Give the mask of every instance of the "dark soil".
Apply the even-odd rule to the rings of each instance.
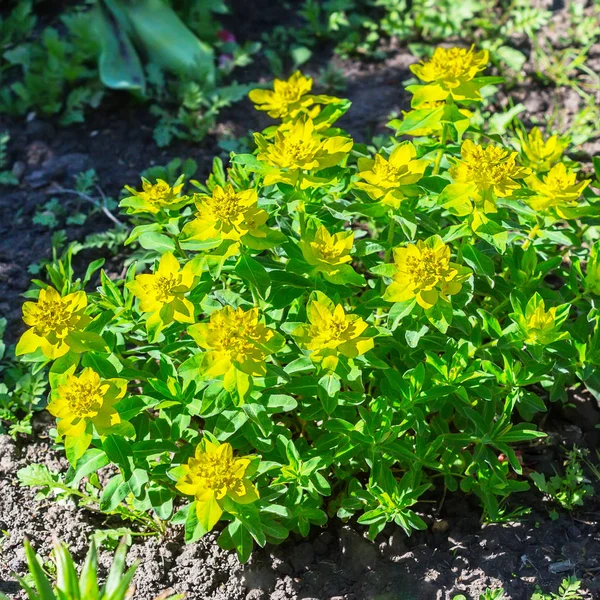
[[[533,506],[531,515],[525,521],[483,526],[480,522],[481,511],[475,499],[456,495],[449,496],[438,511],[441,497],[418,506],[430,529],[407,538],[399,528],[389,528],[372,544],[358,526],[333,520],[327,529],[314,529],[308,539],[291,539],[281,546],[256,550],[248,564],[242,567],[233,554],[218,549],[214,534],[193,545],[185,546],[176,527],[165,540],[137,537],[129,557],[142,559],[136,580],[139,600],[150,600],[167,586],[188,593],[189,599],[242,600],[408,600],[449,599],[461,592],[475,599],[487,587],[503,586],[512,600],[528,600],[536,585],[555,591],[563,578],[571,574],[583,579],[586,598],[600,598],[600,504],[595,497],[579,511],[554,521],[548,519],[548,505],[534,492],[515,497],[513,505]],[[246,100],[226,112],[216,132],[200,144],[179,141],[166,149],[157,149],[152,137],[154,121],[147,108],[125,95],[112,94],[98,111],[90,112],[84,124],[63,128],[34,116],[18,121],[0,118],[0,131],[8,130],[11,136],[9,151],[10,165],[22,174],[20,186],[0,188],[0,315],[8,318],[7,342],[13,343],[21,333],[21,294],[29,288],[28,265],[50,256],[52,230],[32,223],[37,208],[51,198],[56,184],[70,189],[78,172],[94,167],[104,193],[116,199],[125,184],[138,185],[140,172],[153,164],[165,164],[175,157],[195,159],[200,167],[195,177],[202,179],[210,172],[213,155],[222,154],[216,143],[221,132],[239,137],[272,123]],[[11,572],[26,573],[22,540],[27,535],[41,555],[47,557],[54,533],[67,542],[78,559],[83,559],[89,536],[95,530],[117,525],[74,505],[35,501],[35,492],[18,486],[16,470],[35,461],[65,471],[65,457],[53,450],[46,423],[37,418],[35,435],[16,442],[0,436],[0,530],[7,534],[0,538],[0,591],[20,599]],[[392,41],[388,60],[374,63],[335,59],[349,86],[343,95],[354,102],[351,110],[340,123],[359,141],[369,141],[374,134],[383,133],[390,114],[408,108],[408,100],[401,83],[409,77],[408,65],[416,59],[404,48],[395,48]],[[549,444],[524,451],[525,465],[550,474],[562,460],[561,445],[594,448],[600,444],[598,403],[589,397],[574,397],[573,409],[551,413],[543,429],[551,432]],[[516,102],[523,102],[528,110],[520,116],[528,123],[542,122],[560,106],[560,118],[569,123],[583,104],[573,89],[547,87],[528,79],[509,92]],[[233,14],[243,16],[226,24],[241,39],[259,39],[260,33],[295,17],[277,3],[250,2],[234,1]],[[113,226],[102,213],[97,213],[82,226],[65,227],[69,240],[78,240]],[[271,80],[272,76],[260,60],[237,77],[241,81]],[[314,75],[326,64],[332,52],[324,48],[303,71]],[[600,151],[598,138],[574,150],[583,161]],[[600,72],[600,48],[593,51],[587,66]],[[60,195],[68,214],[79,209],[76,200]],[[498,106],[507,106],[508,96],[499,95]],[[108,554],[102,556],[102,566],[107,567]],[[562,8],[554,14],[560,24]]]
[[[234,555],[217,547],[214,533],[195,544],[185,546],[180,528],[173,528],[166,539],[136,537],[128,559],[140,558],[141,564],[135,579],[139,600],[149,600],[166,588],[187,592],[189,600],[424,600],[449,599],[461,592],[475,599],[488,587],[503,586],[512,600],[529,599],[537,584],[546,590],[556,590],[564,576],[575,575],[584,581],[584,599],[600,598],[600,530],[597,525],[600,503],[590,501],[578,512],[552,521],[540,496],[531,492],[514,499],[534,509],[526,520],[483,526],[479,521],[480,510],[475,499],[452,494],[439,508],[440,498],[421,506],[421,515],[431,527],[408,538],[399,528],[389,527],[371,544],[358,526],[333,521],[326,529],[313,528],[308,539],[292,538],[280,546],[255,550],[249,563],[241,566]],[[52,449],[52,442],[45,433],[48,423],[37,420],[35,438],[17,444],[6,436],[0,436],[0,530],[7,532],[0,545],[0,591],[21,598],[11,572],[27,572],[22,543],[26,535],[43,558],[49,555],[53,535],[59,534],[70,546],[75,558],[83,560],[90,533],[112,526],[99,515],[65,502],[36,501],[32,490],[18,487],[16,470],[32,463],[42,463],[54,470],[67,470],[64,457]],[[523,457],[539,470],[558,458],[554,447],[541,447]],[[570,424],[562,432],[568,438],[585,442],[582,430]],[[103,569],[110,565],[107,552],[100,557]]]

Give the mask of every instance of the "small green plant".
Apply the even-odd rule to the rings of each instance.
[[[570,577],[562,581],[562,582],[557,593],[552,592],[548,593],[544,593],[538,586],[536,592],[532,595],[531,600],[582,600],[582,597],[580,593],[581,583],[576,577]]]
[[[556,503],[565,510],[572,511],[577,507],[583,505],[583,501],[586,495],[593,493],[593,489],[585,475],[583,469],[582,463],[589,451],[575,447],[567,452],[567,458],[564,464],[564,476],[557,474],[551,477],[547,480],[544,474],[535,472],[531,473],[531,478],[538,489],[548,496]]]
[[[98,560],[96,546],[93,540],[79,575],[74,561],[65,543],[56,540],[53,547],[53,562],[44,564],[36,554],[27,538],[24,543],[29,573],[27,578],[16,576],[23,590],[27,593],[29,600],[127,600],[135,597],[135,590],[132,581],[139,563],[135,563],[125,571],[126,564],[127,546],[123,541],[117,549],[105,582],[101,587],[98,583]],[[167,591],[154,600],[183,600],[184,595],[169,595]],[[0,600],[11,600],[6,596],[0,593]],[[48,571],[52,571],[54,577],[50,577]]]
[[[160,146],[167,145],[174,137],[195,140],[201,140],[215,124],[220,110],[245,96],[249,88],[235,84],[225,86],[221,84],[234,68],[248,65],[260,45],[252,44],[238,45],[231,34],[221,29],[211,16],[216,12],[227,12],[222,2],[200,3],[174,2],[181,16],[164,0],[96,0],[95,5],[82,1],[62,12],[59,27],[46,27],[35,37],[32,32],[36,22],[30,0],[21,0],[5,22],[0,21],[0,44],[4,50],[0,57],[0,113],[20,115],[33,111],[46,115],[59,115],[59,123],[66,125],[84,120],[86,108],[97,108],[105,94],[105,87],[129,90],[140,99],[152,100],[151,111],[159,117],[154,137]]]
[[[6,324],[6,319],[0,317],[0,434],[7,434],[15,438],[20,434],[28,434],[32,433],[31,420],[34,411],[42,410],[45,404],[44,397],[47,387],[47,374],[43,371],[34,373],[24,363],[15,360],[11,349],[8,349],[11,354],[7,354],[7,349],[3,340]]]
[[[567,579],[563,580],[557,593],[545,593],[537,586],[536,591],[529,600],[583,600],[579,592],[582,583],[574,577],[570,577]],[[506,594],[503,588],[498,588],[494,589],[488,589],[482,594],[480,594],[477,600],[505,600]],[[454,596],[452,600],[469,600],[466,596],[462,595]]]
[[[0,185],[16,185],[20,182],[11,171],[4,168],[7,166],[7,146],[11,136],[6,132],[0,132]]]

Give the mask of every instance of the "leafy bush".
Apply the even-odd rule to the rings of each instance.
[[[412,110],[390,126],[415,141],[392,139],[378,150],[356,143],[334,122],[349,109],[348,101],[312,94],[312,81],[297,73],[268,90],[253,90],[250,100],[282,122],[255,135],[257,153],[233,155],[227,174],[218,158],[206,183],[146,179],[120,203],[136,224],[126,243],[140,245],[143,256],[129,267],[124,279],[112,280],[102,271],[99,289],[87,295],[80,283],[54,269],[51,284],[23,307],[27,329],[15,351],[40,367],[50,362],[50,412],[58,418],[57,432],[72,466],[69,480],[76,480],[111,463],[120,469],[106,484],[99,504],[109,511],[122,502],[184,526],[187,541],[195,540],[224,520],[219,542],[247,560],[253,543],[281,542],[292,530],[306,536],[312,524],[322,525],[333,515],[367,524],[372,539],[391,521],[407,531],[426,528],[414,505],[432,488],[476,494],[488,520],[502,519],[508,495],[528,489],[514,445],[534,442],[543,436],[530,421],[552,401],[567,401],[569,387],[585,385],[597,395],[600,339],[597,308],[599,285],[596,196],[587,179],[577,178],[578,166],[563,155],[565,140],[545,140],[538,131],[508,140],[473,127],[467,107],[480,101],[480,88],[499,79],[482,76],[488,53],[456,49],[437,49],[431,61],[412,67],[421,83],[412,87]]]

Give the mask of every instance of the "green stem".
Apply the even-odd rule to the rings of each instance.
[[[541,225],[537,224],[530,230],[528,237],[525,241],[522,246],[523,250],[526,250],[535,238],[535,237],[540,230],[540,226]]]
[[[178,252],[183,258],[187,260],[189,258],[187,253],[181,246],[179,240],[177,236],[173,236],[173,239]]]
[[[390,260],[392,253],[393,247],[393,243],[395,231],[396,223],[393,212],[391,210],[388,214],[388,218],[390,222],[389,227],[384,258],[384,264],[387,264]],[[379,325],[383,314],[383,310],[379,307],[376,312],[375,325]],[[381,284],[381,294],[385,293],[385,284],[382,277]]]
[[[388,212],[388,217],[390,221],[387,239],[387,246],[384,257],[384,263],[389,262],[391,256],[394,236],[395,232],[396,222],[392,211]]]
[[[301,238],[304,237],[306,230],[306,219],[304,209],[303,209],[299,211],[298,216],[299,214],[300,235]]]

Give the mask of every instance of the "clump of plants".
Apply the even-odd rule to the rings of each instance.
[[[336,516],[366,524],[372,539],[391,521],[409,533],[426,527],[415,505],[431,490],[476,494],[488,521],[502,518],[509,495],[529,489],[515,445],[529,445],[544,436],[531,421],[552,402],[566,400],[573,385],[598,389],[600,272],[597,193],[565,153],[565,145],[533,131],[516,142],[484,133],[470,123],[471,108],[481,101],[481,88],[500,79],[483,76],[489,57],[486,51],[438,48],[431,59],[411,67],[421,83],[411,86],[412,110],[392,126],[398,133],[378,149],[355,143],[335,122],[349,109],[349,101],[312,93],[312,81],[298,72],[249,98],[276,121],[256,137],[255,153],[233,155],[227,171],[217,158],[208,181],[141,181],[120,203],[135,225],[126,243],[140,245],[144,256],[116,281],[101,272],[101,285],[90,293],[69,277],[57,277],[22,308],[27,329],[15,351],[38,368],[49,364],[50,413],[57,418],[57,440],[63,443],[74,477],[113,463],[119,470],[105,484],[100,504],[113,507],[122,502],[172,523],[184,524],[186,541],[194,541],[223,522],[219,543],[246,561],[254,544],[279,543],[293,531],[302,534]]]
[[[92,542],[79,575],[74,561],[65,543],[58,540],[54,542],[53,552],[54,562],[50,563],[55,571],[55,581],[50,577],[43,564],[28,540],[25,539],[25,553],[29,570],[28,576],[24,578],[17,577],[21,587],[27,594],[29,600],[126,600],[135,597],[135,586],[131,584],[139,563],[137,561],[126,570],[125,565],[127,547],[125,543],[121,542],[115,553],[104,585],[100,586],[98,579],[98,558],[96,545]],[[154,600],[184,600],[184,595],[172,595],[167,591]],[[0,593],[0,600],[9,600],[7,596]]]
[[[32,112],[45,116],[56,116],[62,126],[84,121],[87,110],[97,108],[105,95],[106,88],[129,91],[140,100],[153,100],[151,111],[159,117],[155,132],[155,140],[159,146],[167,145],[175,137],[200,140],[215,123],[220,110],[245,96],[248,88],[236,84],[224,85],[225,79],[236,66],[247,65],[258,48],[256,44],[239,45],[231,33],[222,29],[214,17],[215,12],[227,12],[227,7],[220,1],[205,3],[168,2],[161,0],[100,0],[77,3],[55,15],[52,25],[41,27],[32,0],[20,0],[4,20],[0,19],[0,83],[0,113],[22,115]]]

